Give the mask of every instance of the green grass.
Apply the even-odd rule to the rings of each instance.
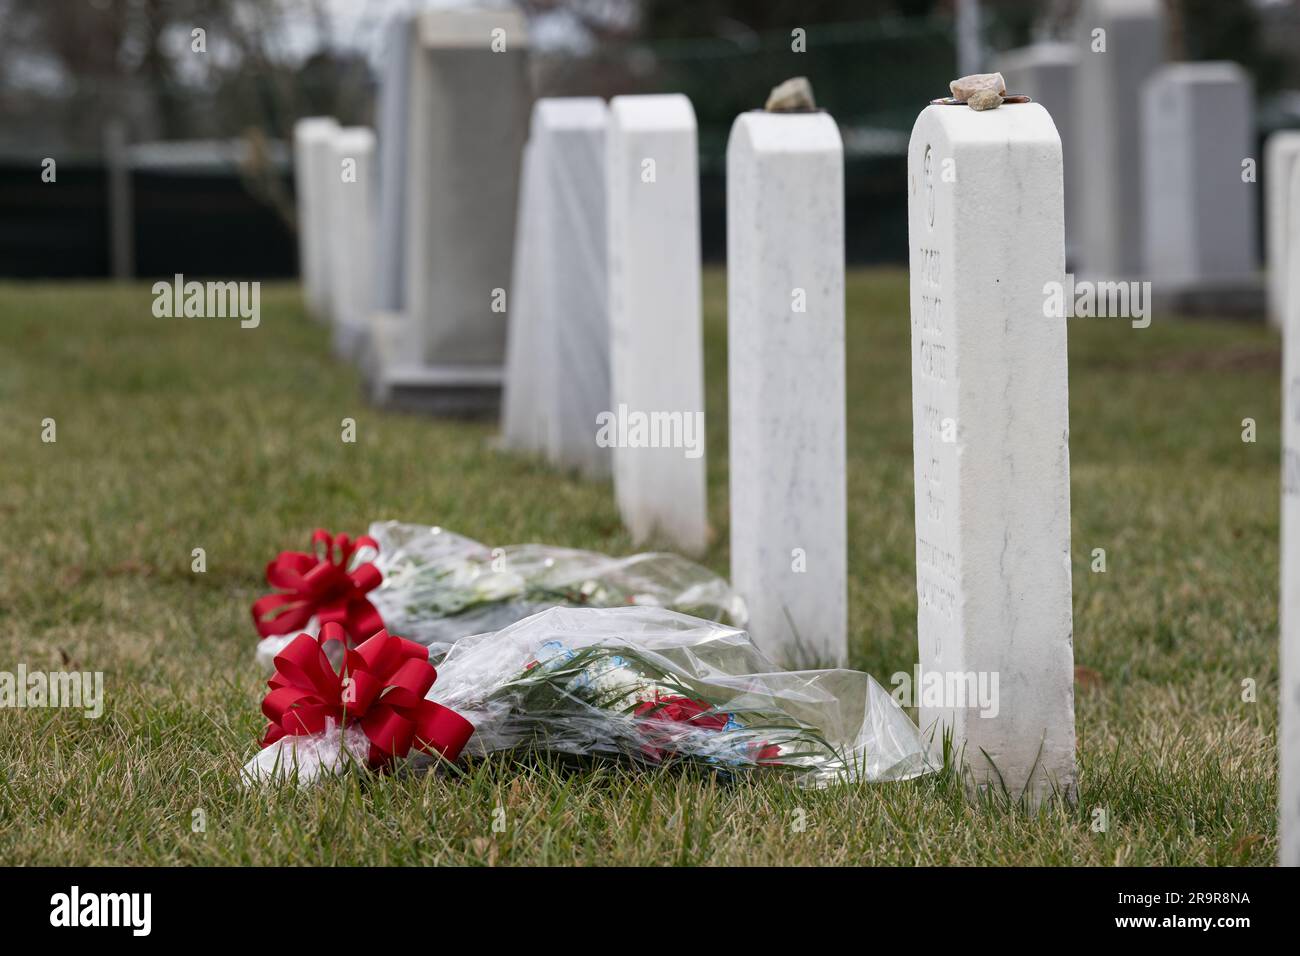
[[[605,485],[584,482],[493,450],[494,427],[378,412],[363,403],[353,371],[330,358],[322,329],[303,317],[292,286],[264,286],[262,327],[243,331],[234,320],[154,319],[148,284],[0,285],[0,668],[104,670],[107,712],[95,721],[64,710],[0,710],[0,859],[8,863],[307,863],[1270,864],[1276,852],[1276,633],[1280,341],[1259,326],[1161,321],[1140,332],[1115,319],[1070,322],[1075,652],[1090,687],[1078,689],[1080,805],[1036,814],[969,805],[948,777],[804,793],[767,780],[728,784],[700,773],[654,773],[601,764],[577,769],[552,760],[484,760],[457,779],[440,775],[355,776],[308,792],[244,793],[236,779],[260,732],[263,676],[254,666],[249,604],[263,592],[262,567],[279,550],[302,546],[316,525],[359,533],[371,519],[397,517],[439,524],[492,544],[538,541],[625,554],[633,550]],[[916,650],[907,275],[891,270],[852,273],[848,286],[851,660],[882,680],[911,667]],[[712,270],[705,284],[711,518],[716,534],[705,563],[728,572],[724,277]],[[357,444],[340,442],[342,418],[357,419]],[[1091,549],[1106,549],[1108,572],[1090,572]],[[191,549],[206,549],[207,573],[191,573]],[[56,419],[57,443],[41,442],[42,419]],[[1242,443],[1242,420],[1257,421],[1258,442]],[[1244,679],[1256,681],[1257,702],[1242,701]],[[1107,832],[1093,832],[1095,808],[1107,812]]]

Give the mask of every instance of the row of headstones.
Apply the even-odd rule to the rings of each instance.
[[[1011,92],[1028,94],[1048,107],[1056,118],[1065,149],[1067,249],[1078,270],[1092,278],[1125,279],[1143,275],[1165,292],[1252,290],[1257,280],[1256,219],[1253,91],[1250,76],[1231,62],[1164,63],[1166,25],[1160,0],[1087,0],[1078,12],[1073,40],[1036,44],[999,55],[995,63]],[[1300,147],[1300,133],[1280,133],[1267,145],[1264,172],[1269,317],[1280,325],[1286,255],[1281,210],[1285,209],[1289,167]]]
[[[696,124],[690,101],[678,95],[540,101],[535,105],[519,181],[513,251],[469,239],[515,189],[481,190],[490,151],[508,171],[510,109],[452,108],[427,80],[386,84],[380,109],[381,155],[374,164],[373,137],[314,118],[298,125],[296,145],[305,292],[313,312],[332,321],[341,348],[366,324],[365,271],[377,276],[379,303],[421,329],[406,350],[425,361],[456,345],[456,290],[498,283],[507,290],[510,326],[503,406],[503,443],[592,475],[612,474],[619,511],[638,543],[654,536],[694,555],[708,542]],[[983,783],[993,780],[1033,798],[1074,787],[1066,376],[1063,320],[1042,320],[1042,284],[1065,270],[1060,145],[1051,118],[1040,105],[1017,105],[987,113],[933,106],[918,119],[909,160],[920,669],[915,688],[923,725],[940,738],[950,732]],[[748,603],[754,639],[786,663],[843,662],[847,651],[847,574],[843,151],[837,125],[826,112],[753,112],[737,117],[727,150],[729,416],[732,580]],[[423,16],[418,31],[399,22],[389,70],[411,78],[438,36]],[[979,717],[975,684],[966,703],[952,695],[993,675],[1000,683],[1001,705]],[[456,67],[473,75],[473,29],[456,32]],[[949,158],[963,170],[954,182],[938,173]],[[1011,148],[986,151],[990,130]],[[509,281],[491,274],[513,258]],[[441,162],[426,162],[436,138]],[[455,71],[444,60],[439,82]]]
[[[1068,459],[1064,320],[1042,318],[1042,286],[1064,273],[1065,250],[1060,141],[1048,113],[1038,105],[1011,105],[989,113],[930,106],[918,120],[909,152],[916,541],[920,666],[915,683],[923,727],[952,737],[982,782],[1039,797],[1075,788]],[[703,412],[695,123],[683,97],[621,97],[606,105],[598,100],[542,101],[535,107],[521,180],[511,288],[509,366],[503,424],[506,442],[595,475],[613,472],[620,511],[638,539],[657,531],[688,552],[706,542],[704,459],[676,447],[640,447],[665,435],[637,416],[655,413],[702,452],[703,432],[687,433]],[[738,117],[728,149],[730,415],[733,580],[751,604],[755,635],[779,657],[844,658],[845,544],[842,153],[836,126],[825,114],[748,114]],[[335,207],[333,177],[355,162],[354,184],[364,184],[372,138],[313,119],[299,127],[298,160],[305,282],[311,307],[343,328],[360,324],[347,290],[365,282],[348,271],[367,268],[365,226],[375,214],[373,193],[364,189]],[[1300,860],[1300,692],[1285,692],[1282,741],[1283,858]],[[1291,335],[1287,355],[1287,447],[1300,443],[1300,349]],[[962,705],[951,691],[991,675],[1000,683],[995,715]],[[1300,464],[1287,452],[1285,540],[1299,541]],[[1300,647],[1284,641],[1283,687],[1297,684]],[[412,260],[389,249],[372,266],[399,277]],[[380,221],[418,208],[380,192]],[[1300,613],[1300,587],[1284,587],[1283,628]],[[391,174],[405,150],[385,154],[385,180],[406,184],[405,173]],[[1295,562],[1284,554],[1285,580],[1300,579]],[[599,445],[593,438],[602,412],[610,429]],[[1300,166],[1286,196],[1300,198]],[[988,151],[990,134],[1009,148]],[[963,174],[944,177],[945,160]],[[1300,294],[1290,320],[1300,326]],[[1300,212],[1288,234],[1300,238]]]
[[[963,108],[929,107],[917,122],[909,157],[914,416],[920,668],[914,680],[923,725],[939,737],[950,731],[981,786],[994,781],[1035,801],[1054,790],[1074,792],[1073,681],[1065,319],[1043,319],[1042,288],[1065,269],[1060,143],[1049,113],[1033,103],[981,114]],[[503,428],[506,447],[542,454],[556,465],[612,477],[619,510],[638,541],[654,533],[693,554],[707,543],[696,127],[691,103],[680,95],[539,101],[535,108],[523,168]],[[837,126],[828,113],[752,111],[736,118],[727,147],[729,473],[732,583],[749,604],[755,640],[786,662],[845,660],[847,620],[843,150]],[[663,422],[698,422],[698,457],[663,439],[647,424],[657,414]],[[991,676],[1002,704],[982,714],[975,701]],[[1008,149],[988,150],[990,136]]]

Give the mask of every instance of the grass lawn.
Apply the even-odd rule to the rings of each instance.
[[[1074,593],[1080,805],[1037,814],[969,806],[948,777],[807,793],[765,780],[728,784],[701,773],[646,773],[607,764],[575,769],[550,760],[477,762],[460,778],[433,774],[355,775],[308,792],[244,793],[237,772],[257,744],[265,676],[255,666],[249,604],[264,592],[263,567],[279,550],[302,547],[316,525],[357,533],[379,517],[436,523],[491,544],[538,541],[626,554],[634,549],[618,521],[611,490],[493,450],[494,426],[378,412],[364,404],[352,369],[330,358],[323,330],[304,317],[293,285],[263,286],[261,328],[243,331],[236,320],[154,319],[149,284],[0,285],[0,669],[104,671],[106,711],[97,721],[63,709],[0,709],[0,859],[7,863],[634,864],[1270,864],[1275,858],[1280,339],[1255,324],[1155,322],[1144,331],[1117,320],[1070,321]],[[915,628],[909,336],[905,271],[855,271],[848,280],[850,660],[882,681],[914,664]],[[724,274],[711,269],[705,283],[711,517],[716,536],[704,562],[725,576],[728,566]],[[357,443],[340,442],[342,418],[357,420]],[[191,550],[206,550],[207,573],[191,572]],[[1092,549],[1105,548],[1107,572],[1092,573]],[[56,420],[57,443],[41,442],[44,418]],[[1257,422],[1257,442],[1242,442],[1243,418]]]

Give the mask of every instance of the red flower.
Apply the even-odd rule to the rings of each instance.
[[[642,749],[649,759],[659,762],[681,737],[683,732],[665,726],[655,726],[656,722],[666,725],[685,725],[702,730],[717,731],[723,730],[728,722],[728,715],[715,712],[707,702],[676,695],[660,696],[657,692],[653,700],[643,702],[634,709],[634,716],[642,720],[642,731],[646,739]]]
[[[349,572],[349,566],[357,551],[364,545],[378,550],[377,542],[365,535],[353,542],[346,534],[334,536],[324,529],[317,529],[312,536],[312,552],[282,552],[266,569],[267,582],[281,591],[261,598],[251,607],[255,625],[261,637],[286,634],[302,629],[314,615],[322,625],[332,622],[340,623],[350,639],[348,646],[354,646],[384,627],[383,620],[365,595],[381,583],[383,574],[372,564],[366,563]]]

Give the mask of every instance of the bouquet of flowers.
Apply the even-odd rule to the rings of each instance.
[[[267,581],[281,591],[256,602],[252,613],[261,636],[256,657],[266,669],[300,632],[318,635],[322,624],[334,621],[343,627],[353,647],[382,627],[427,647],[436,664],[462,636],[498,630],[543,609],[556,606],[614,607],[627,605],[668,607],[703,618],[743,627],[748,620],[744,604],[723,579],[687,559],[671,553],[643,553],[617,559],[595,552],[530,544],[493,548],[438,527],[389,521],[372,524],[367,535],[355,540],[318,530],[312,538],[313,552],[284,552],[267,568]]]
[[[908,778],[932,769],[920,732],[892,697],[867,674],[845,669],[782,672],[755,646],[743,630],[661,608],[628,606],[607,609],[554,607],[496,632],[471,636],[453,645],[436,674],[403,683],[375,668],[359,683],[380,689],[363,697],[367,707],[351,709],[336,699],[339,688],[358,683],[352,674],[379,651],[367,642],[339,674],[303,680],[303,660],[322,651],[310,636],[297,637],[291,657],[280,656],[264,710],[272,723],[263,748],[244,768],[249,782],[293,778],[302,784],[355,764],[382,764],[402,756],[415,763],[526,748],[584,756],[604,755],[656,766],[686,760],[729,774],[779,774],[799,786]],[[422,730],[408,691],[425,686],[424,704],[436,705],[441,727]],[[282,704],[287,697],[309,701],[311,720],[299,721]],[[368,708],[394,697],[402,712],[376,719]]]

